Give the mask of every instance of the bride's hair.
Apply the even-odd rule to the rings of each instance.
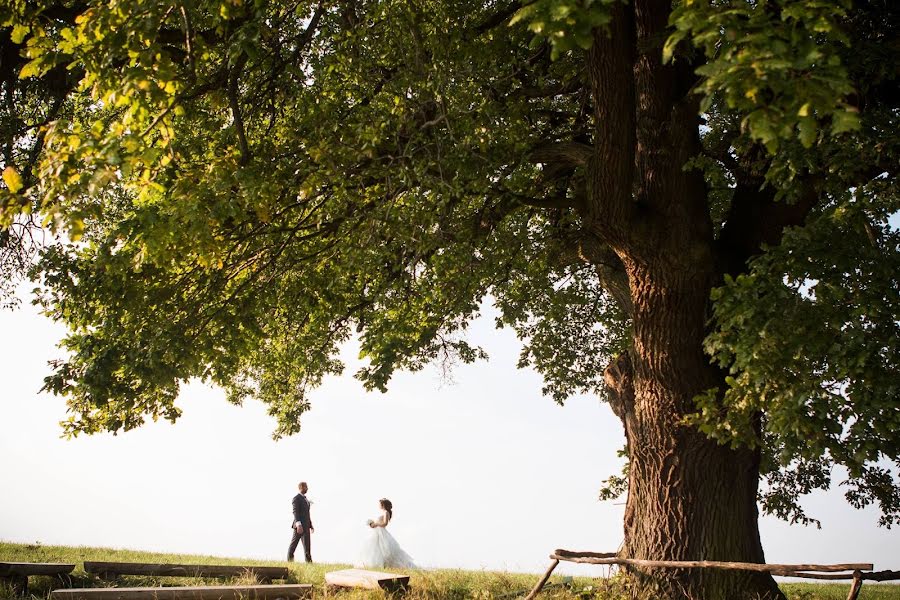
[[[392,518],[392,505],[391,501],[386,498],[383,498],[379,500],[381,507],[387,511],[389,519]]]

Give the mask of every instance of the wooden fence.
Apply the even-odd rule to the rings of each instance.
[[[549,556],[553,562],[540,580],[524,600],[533,600],[548,581],[553,571],[561,561],[606,565],[621,565],[642,568],[674,568],[681,569],[704,568],[766,572],[779,576],[829,580],[853,580],[847,600],[857,600],[863,581],[885,581],[900,580],[900,571],[874,571],[874,565],[870,563],[856,563],[825,565],[805,564],[771,564],[713,561],[664,561],[646,560],[621,557],[616,553],[576,552],[559,549]]]

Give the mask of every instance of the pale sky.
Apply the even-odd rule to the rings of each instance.
[[[388,496],[394,503],[393,534],[420,566],[542,572],[553,549],[615,551],[621,542],[623,504],[597,501],[601,481],[621,468],[615,452],[624,444],[620,425],[608,406],[589,396],[575,397],[562,408],[540,394],[541,378],[533,371],[515,369],[520,344],[510,330],[495,331],[490,313],[472,327],[469,340],[487,348],[491,361],[457,367],[453,383],[443,382],[435,369],[396,375],[387,394],[367,393],[352,376],[359,364],[353,344],[344,348],[347,370],[315,391],[299,435],[276,442],[269,437],[275,425],[258,402],[235,407],[225,402],[223,392],[197,383],[185,387],[178,401],[185,414],[175,425],[155,422],[128,433],[61,440],[58,422],[66,416],[63,399],[38,393],[64,329],[45,318],[26,302],[16,312],[0,311],[0,382],[0,458],[3,486],[0,495],[0,540],[19,542],[96,546],[280,560],[290,540],[291,504],[298,480],[308,480],[314,527],[313,556],[317,562],[352,562],[367,532],[366,520],[377,515],[377,499]],[[822,520],[822,529],[793,527],[769,517],[762,520],[761,527],[767,562],[791,563],[874,562],[876,569],[900,569],[900,538],[895,531],[877,528],[877,511],[850,509],[839,488],[812,496],[805,502],[809,514]],[[564,565],[562,573],[601,575],[601,567]]]

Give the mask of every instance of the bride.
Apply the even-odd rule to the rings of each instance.
[[[367,522],[372,531],[371,535],[364,545],[359,558],[357,566],[365,568],[395,568],[408,569],[415,568],[412,558],[401,548],[393,536],[388,532],[386,528],[392,518],[392,504],[390,500],[384,498],[378,501],[382,512],[378,518]]]

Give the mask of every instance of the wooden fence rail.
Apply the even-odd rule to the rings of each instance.
[[[607,565],[619,565],[643,568],[677,568],[681,569],[706,568],[767,572],[773,575],[828,580],[853,579],[848,600],[857,600],[863,580],[880,581],[900,580],[900,571],[887,571],[873,572],[874,567],[873,563],[852,563],[827,565],[809,564],[769,564],[717,561],[656,561],[621,557],[616,553],[578,552],[557,549],[550,556],[552,563],[540,580],[524,600],[533,600],[545,585],[560,561],[579,563]]]

